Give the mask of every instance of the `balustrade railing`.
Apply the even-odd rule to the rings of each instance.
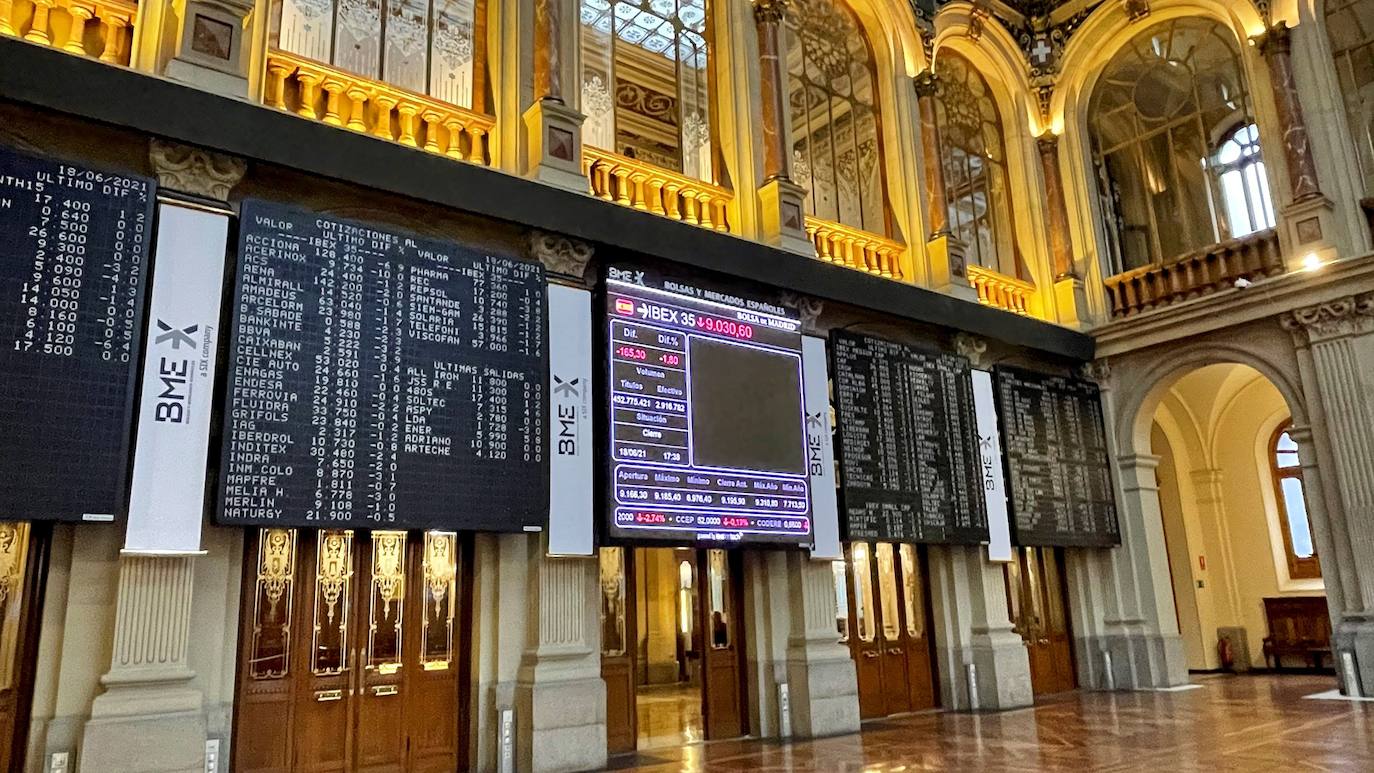
[[[1114,318],[1123,318],[1232,287],[1241,279],[1251,280],[1281,274],[1285,269],[1276,230],[1269,229],[1224,242],[1160,263],[1151,264],[1107,278],[1104,282]]]
[[[815,246],[818,259],[894,279],[902,279],[901,257],[905,249],[903,245],[890,239],[842,224],[807,216],[805,220],[805,230]]]
[[[487,140],[495,125],[494,117],[474,112],[451,104],[331,67],[305,58],[275,50],[268,53],[265,102],[270,106],[316,120],[479,165],[488,165]]]
[[[734,196],[730,190],[635,159],[589,146],[583,146],[583,166],[592,194],[602,199],[686,223],[724,232],[731,231],[730,207]]]
[[[0,34],[21,37],[28,41],[113,64],[129,65],[133,30],[137,15],[137,3],[118,0],[0,0]]]
[[[1027,315],[1031,314],[1031,302],[1035,293],[1035,287],[1030,283],[978,265],[968,265],[966,269],[968,280],[976,290],[981,303],[1018,314]]]

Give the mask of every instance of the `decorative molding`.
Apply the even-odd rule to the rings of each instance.
[[[985,29],[986,22],[990,15],[990,8],[980,2],[976,2],[970,11],[967,30],[967,37],[976,43],[981,37]]]
[[[810,296],[785,292],[780,297],[783,306],[796,309],[799,315],[804,331],[815,331],[818,320],[824,308],[824,301]]]
[[[1102,388],[1109,388],[1112,378],[1112,367],[1107,359],[1103,358],[1084,363],[1079,370],[1082,377],[1095,382]]]
[[[938,97],[942,95],[942,86],[941,79],[931,70],[924,70],[913,77],[913,83],[917,96],[923,98],[934,97]]]
[[[556,276],[582,282],[587,266],[595,251],[593,245],[561,235],[532,229],[529,234],[527,243],[528,255],[543,264],[548,272]]]
[[[782,22],[786,15],[790,0],[753,0],[753,11],[756,22],[777,24]]]
[[[193,595],[194,561],[190,556],[167,557],[125,556],[121,558],[110,670],[102,679],[102,683],[184,681],[192,678],[187,655]]]
[[[1149,0],[1124,0],[1124,7],[1129,19],[1134,22],[1148,17],[1151,11]]]
[[[227,201],[231,190],[242,180],[247,168],[246,162],[242,159],[154,138],[150,140],[149,159],[160,186],[170,189],[218,201]]]
[[[955,334],[953,341],[954,347],[957,354],[966,358],[974,368],[982,368],[988,365],[986,356],[988,345],[985,339],[962,332]]]
[[[1363,293],[1312,306],[1297,309],[1279,316],[1280,326],[1292,334],[1297,344],[1317,343],[1331,339],[1374,332],[1374,293]]]

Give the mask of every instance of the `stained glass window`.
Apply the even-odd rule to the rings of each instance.
[[[936,60],[936,72],[941,84],[941,95],[935,104],[942,148],[950,226],[953,235],[967,247],[969,260],[980,266],[1013,276],[1019,276],[1015,251],[1012,207],[1001,116],[986,81],[967,59],[952,51],[943,51]]]
[[[1321,577],[1321,571],[1307,513],[1302,471],[1298,458],[1298,448],[1290,433],[1290,426],[1286,424],[1278,429],[1271,440],[1270,448],[1271,472],[1274,482],[1277,505],[1290,579],[1309,579]]]
[[[484,59],[478,40],[479,21],[484,14],[486,0],[273,0],[271,43],[273,47],[420,94],[428,95],[460,107],[482,111],[476,92]]]
[[[1247,128],[1254,124],[1254,114],[1234,32],[1220,22],[1188,16],[1163,22],[1140,33],[1109,61],[1093,91],[1089,122],[1100,197],[1114,271],[1122,271],[1176,257],[1211,244],[1248,233],[1273,222],[1261,155]],[[1241,165],[1222,161],[1226,142],[1235,142],[1243,157]]]
[[[815,217],[882,235],[888,234],[876,89],[872,54],[856,17],[840,0],[793,0],[788,9],[785,25],[794,180],[806,190],[806,210]]]
[[[1365,195],[1374,197],[1374,0],[1325,0],[1326,24],[1340,85],[1339,92],[1344,101],[1349,126],[1359,158]]]
[[[716,182],[711,131],[709,48],[705,0],[580,0],[582,80],[583,143],[640,160],[708,182]]]

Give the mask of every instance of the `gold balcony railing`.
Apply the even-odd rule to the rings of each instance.
[[[1122,318],[1204,295],[1234,286],[1236,280],[1261,278],[1281,274],[1285,269],[1276,230],[1269,229],[1207,247],[1164,262],[1147,265],[1107,278],[1104,282],[1114,318]]]
[[[902,279],[901,257],[905,249],[903,245],[890,239],[842,224],[807,216],[805,220],[805,229],[816,248],[818,259],[889,278]]]
[[[137,3],[120,0],[0,0],[0,34],[21,37],[25,40],[113,64],[128,65],[133,29],[137,15]]]
[[[494,117],[478,113],[378,81],[349,73],[318,62],[279,51],[270,51],[267,58],[267,79],[265,101],[270,106],[316,120],[479,165],[488,165],[487,139],[495,125]]]
[[[583,146],[583,168],[589,182],[591,193],[599,198],[682,222],[724,232],[731,231],[730,208],[734,195],[730,190],[635,159],[589,146]]]
[[[1035,287],[1030,283],[981,266],[969,264],[966,268],[967,276],[970,283],[976,290],[981,303],[1018,314],[1027,315],[1031,313],[1030,305],[1035,293]]]

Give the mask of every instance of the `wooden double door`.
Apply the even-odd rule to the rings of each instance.
[[[676,582],[671,599],[659,598],[657,604],[672,603],[684,678],[699,687],[703,734],[706,740],[736,738],[748,732],[744,677],[744,630],[742,617],[741,556],[737,551],[607,547],[600,550],[602,653],[602,675],[607,687],[607,743],[610,754],[632,751],[638,747],[639,733],[637,694],[645,682],[648,643],[643,618],[650,609],[649,600],[643,597],[646,584],[643,570],[648,562],[669,559]]]
[[[470,543],[451,532],[304,530],[274,528],[251,532],[245,567],[233,768],[241,773],[448,772],[465,768],[467,653],[470,634]]]
[[[861,718],[872,718],[936,707],[937,703],[936,681],[928,621],[929,603],[924,550],[919,546],[907,544],[852,542],[846,546],[844,563],[835,566],[839,632],[850,648],[856,665]]]
[[[0,522],[0,773],[18,773],[25,769],[24,753],[27,741],[44,580],[51,525],[22,522]]]
[[[1015,630],[1022,636],[1029,655],[1033,694],[1038,695],[1069,691],[1077,687],[1070,620],[1068,615],[1062,549],[1043,547],[1021,547],[1015,549],[1012,562],[1005,565],[1009,614]]]

